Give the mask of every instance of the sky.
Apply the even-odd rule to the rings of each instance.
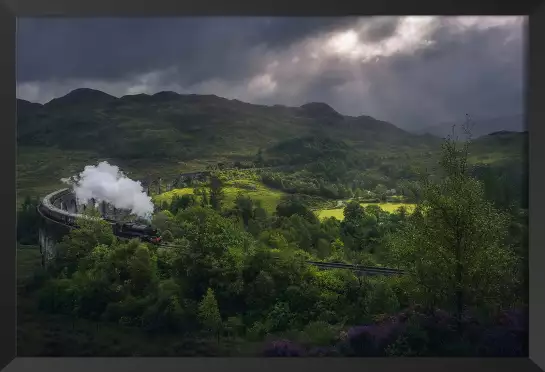
[[[492,117],[524,113],[526,18],[510,16],[448,17],[426,16],[390,17],[281,18],[263,17],[112,18],[65,19],[57,18],[24,18],[17,21],[17,98],[43,103],[81,87],[97,89],[116,96],[172,91],[184,94],[210,94],[257,104],[297,106],[310,102],[325,102],[343,115],[368,115],[407,128],[459,121],[467,114],[477,117]]]

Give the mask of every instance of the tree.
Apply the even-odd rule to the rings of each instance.
[[[254,210],[254,205],[253,200],[249,197],[240,193],[235,200],[235,207],[237,212],[242,219],[244,224],[244,226],[248,226],[249,221],[253,218]]]
[[[282,217],[286,217],[288,218],[296,214],[302,217],[306,220],[311,223],[318,223],[319,221],[315,214],[311,211],[305,203],[297,197],[290,196],[281,201],[277,206],[276,211],[277,216]]]
[[[264,165],[263,152],[261,148],[259,148],[257,153],[256,156],[255,164],[258,166],[262,166]]]
[[[405,267],[416,284],[414,296],[418,296],[429,306],[442,306],[454,308],[459,319],[466,307],[478,305],[496,308],[502,305],[513,303],[518,274],[517,257],[504,241],[508,219],[507,215],[495,209],[491,203],[485,199],[482,184],[468,174],[468,163],[467,159],[469,139],[462,144],[449,137],[444,143],[440,161],[443,177],[435,180],[425,179],[421,182],[422,202],[418,205],[417,212],[407,220],[406,225],[390,239],[390,248],[399,266]]]
[[[221,210],[221,205],[224,198],[223,184],[221,180],[216,176],[212,176],[210,180],[210,204],[214,210]]]
[[[362,220],[365,214],[365,210],[364,209],[359,203],[353,201],[349,203],[348,203],[343,212],[344,217],[344,221],[357,221]]]
[[[155,261],[146,245],[140,244],[136,249],[132,257],[128,261],[128,269],[130,273],[131,283],[136,294],[142,294],[145,288],[153,283],[156,277],[156,272]]]
[[[401,221],[405,221],[407,217],[408,212],[406,207],[404,206],[399,206],[401,207],[397,208],[396,213],[400,220]]]
[[[39,204],[39,200],[26,196],[17,214],[17,240],[24,244],[34,244],[38,242],[38,237],[39,215],[37,211],[37,207]]]
[[[205,207],[209,205],[209,202],[207,190],[205,188],[195,187],[194,190],[193,194],[198,197],[200,197],[200,203],[201,207]]]
[[[375,188],[375,192],[380,199],[383,200],[385,199],[386,195],[386,194],[388,190],[386,186],[382,184],[378,184]]]
[[[59,267],[66,267],[69,272],[73,272],[76,268],[80,260],[87,256],[94,248],[100,245],[110,246],[114,245],[117,241],[110,224],[106,221],[99,219],[78,218],[76,222],[79,228],[70,230],[69,235],[65,236],[62,241],[57,247]],[[93,211],[88,208],[86,212],[90,217],[97,216],[97,210]]]
[[[383,213],[381,208],[377,205],[369,205],[365,207],[365,213],[367,213],[369,215],[375,216],[376,219],[379,220],[382,213]]]
[[[184,210],[195,205],[196,205],[196,203],[195,196],[191,194],[186,194],[179,197],[180,196],[175,196],[172,201],[170,205],[170,208],[167,208],[168,210],[174,214],[175,214],[180,210]]]
[[[202,300],[199,304],[198,311],[198,316],[201,323],[207,330],[216,334],[219,342],[219,334],[221,327],[222,322],[220,313],[213,289],[209,288],[206,293]]]
[[[358,203],[353,201],[346,206],[344,210],[344,219],[340,226],[344,244],[349,248],[356,250],[363,250],[367,242],[367,239],[373,227],[376,223],[376,218],[374,215],[367,213],[365,209]]]
[[[359,198],[363,197],[364,193],[360,188],[356,188],[354,192],[354,196],[355,198]]]

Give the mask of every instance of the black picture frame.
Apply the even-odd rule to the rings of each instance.
[[[152,2],[140,0],[96,0],[85,2],[76,2],[69,0],[1,0],[0,5],[0,98],[0,115],[4,133],[0,138],[0,146],[3,178],[0,184],[0,193],[5,213],[1,214],[3,245],[0,254],[0,285],[3,289],[0,308],[0,368],[10,371],[110,370],[117,371],[159,370],[164,371],[187,369],[192,370],[277,370],[288,369],[331,370],[336,369],[377,371],[384,370],[453,371],[457,370],[524,371],[545,371],[545,351],[543,346],[545,334],[545,291],[542,286],[545,280],[545,231],[540,222],[541,207],[545,207],[543,193],[545,182],[539,159],[543,159],[545,151],[545,111],[542,99],[545,95],[545,85],[542,78],[545,70],[545,24],[544,20],[545,8],[541,1],[514,2],[500,1],[410,1],[351,2],[345,1],[321,1],[301,0],[297,2],[280,0],[260,3],[249,1],[229,2],[222,0],[187,2],[172,0],[156,0]],[[527,87],[527,127],[529,134],[530,257],[529,270],[529,358],[477,358],[473,359],[459,358],[371,358],[367,359],[353,358],[314,359],[306,358],[273,359],[241,358],[16,358],[16,237],[15,233],[16,187],[15,179],[16,133],[16,17],[64,16],[147,16],[206,15],[281,15],[304,16],[363,15],[384,15],[388,14],[405,15],[423,14],[460,15],[529,15]]]

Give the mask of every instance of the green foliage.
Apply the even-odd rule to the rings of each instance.
[[[75,270],[79,262],[90,253],[96,246],[103,245],[109,246],[114,244],[115,238],[110,224],[104,220],[94,219],[95,220],[81,218],[76,221],[79,228],[70,230],[70,232],[57,247],[58,255],[60,259],[60,267],[65,266],[70,273]]]
[[[209,287],[206,293],[202,300],[199,304],[198,313],[199,319],[202,324],[208,331],[213,332],[218,332],[222,324],[222,321],[217,302],[214,293],[214,291]]]
[[[422,186],[423,201],[420,207],[421,212],[415,213],[405,226],[391,242],[393,251],[399,265],[407,268],[416,283],[415,291],[412,295],[415,301],[422,301],[429,306],[455,307],[459,313],[467,306],[481,306],[494,308],[512,303],[517,283],[517,259],[512,250],[505,245],[507,215],[495,209],[490,202],[485,199],[482,185],[467,174],[467,144],[460,150],[454,141],[449,140],[445,143],[441,164],[446,176],[438,181],[426,181]]]
[[[327,346],[333,344],[337,337],[335,328],[326,322],[322,321],[315,321],[317,322],[312,322],[306,325],[302,331],[300,337],[300,341],[304,344],[315,346]]]
[[[182,197],[177,197],[173,198],[169,207],[168,210],[174,214],[175,214],[180,210],[184,210],[193,206],[197,205],[197,202],[194,195],[188,194],[184,195],[180,196]]]
[[[37,211],[37,208],[40,202],[39,200],[26,196],[21,206],[17,212],[17,240],[23,244],[34,244],[38,243],[38,230],[40,217]]]
[[[287,197],[277,206],[276,213],[279,217],[290,217],[294,215],[298,215],[302,217],[311,223],[317,223],[317,218],[314,214],[308,207],[300,198],[294,197]]]
[[[305,118],[306,112],[242,106],[216,98],[194,97],[195,102],[164,101],[158,97],[154,107],[131,100],[117,103],[105,111],[101,104],[67,112],[43,110],[43,117],[25,116],[20,138],[26,145],[19,168],[23,170],[20,182],[30,188],[43,187],[30,179],[51,171],[41,160],[55,158],[55,165],[69,170],[97,157],[93,150],[129,165],[136,178],[151,171],[177,176],[180,170],[208,168],[214,172],[209,182],[195,183],[154,197],[154,202],[163,209],[153,216],[153,223],[169,246],[155,246],[137,241],[117,241],[107,223],[85,219],[58,245],[59,259],[49,277],[37,281],[36,303],[47,315],[96,322],[96,326],[143,330],[157,342],[148,342],[151,347],[172,336],[174,353],[213,354],[220,344],[212,345],[207,338],[225,336],[225,348],[240,350],[235,342],[252,342],[279,335],[294,337],[308,347],[333,345],[345,327],[376,322],[415,304],[493,311],[520,300],[520,256],[527,257],[527,219],[524,215],[524,197],[508,179],[517,175],[517,163],[489,161],[474,168],[470,163],[482,152],[512,146],[480,142],[471,156],[460,153],[452,141],[445,144],[440,170],[433,170],[427,182],[417,183],[420,170],[436,159],[436,142],[407,134],[393,126],[367,118],[345,118],[317,131],[323,120]],[[409,276],[364,279],[347,270],[320,270],[307,264],[307,260],[389,266],[395,264],[409,270]],[[392,340],[386,352],[391,355],[425,355],[433,342],[421,324],[411,324],[406,333]],[[34,201],[24,201],[19,212],[18,237],[34,240],[29,231],[35,229]],[[53,150],[38,153],[37,144],[67,149],[78,144],[91,153],[60,162]],[[122,145],[89,140],[99,135],[111,139],[110,131],[129,135]],[[82,128],[72,143],[59,131],[71,121]],[[336,208],[345,219],[317,218],[315,211]],[[413,214],[406,202],[419,202]],[[192,122],[179,131],[178,120]],[[44,190],[61,176],[43,183]],[[397,188],[396,199],[387,190]],[[86,130],[94,123],[96,133]]]
[[[221,210],[221,206],[223,199],[224,201],[225,195],[223,189],[223,184],[221,180],[215,176],[212,176],[210,182],[210,204],[213,209],[217,210]]]
[[[249,222],[254,216],[254,205],[253,201],[250,197],[246,196],[240,193],[235,200],[235,207],[238,214],[242,219],[245,226],[248,226]]]

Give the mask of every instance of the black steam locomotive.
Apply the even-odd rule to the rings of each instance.
[[[161,238],[158,233],[157,230],[149,226],[140,224],[132,223],[125,223],[113,222],[112,224],[113,230],[115,235],[122,238],[130,239],[137,238],[143,241],[149,242],[154,244],[158,244],[161,242]]]

